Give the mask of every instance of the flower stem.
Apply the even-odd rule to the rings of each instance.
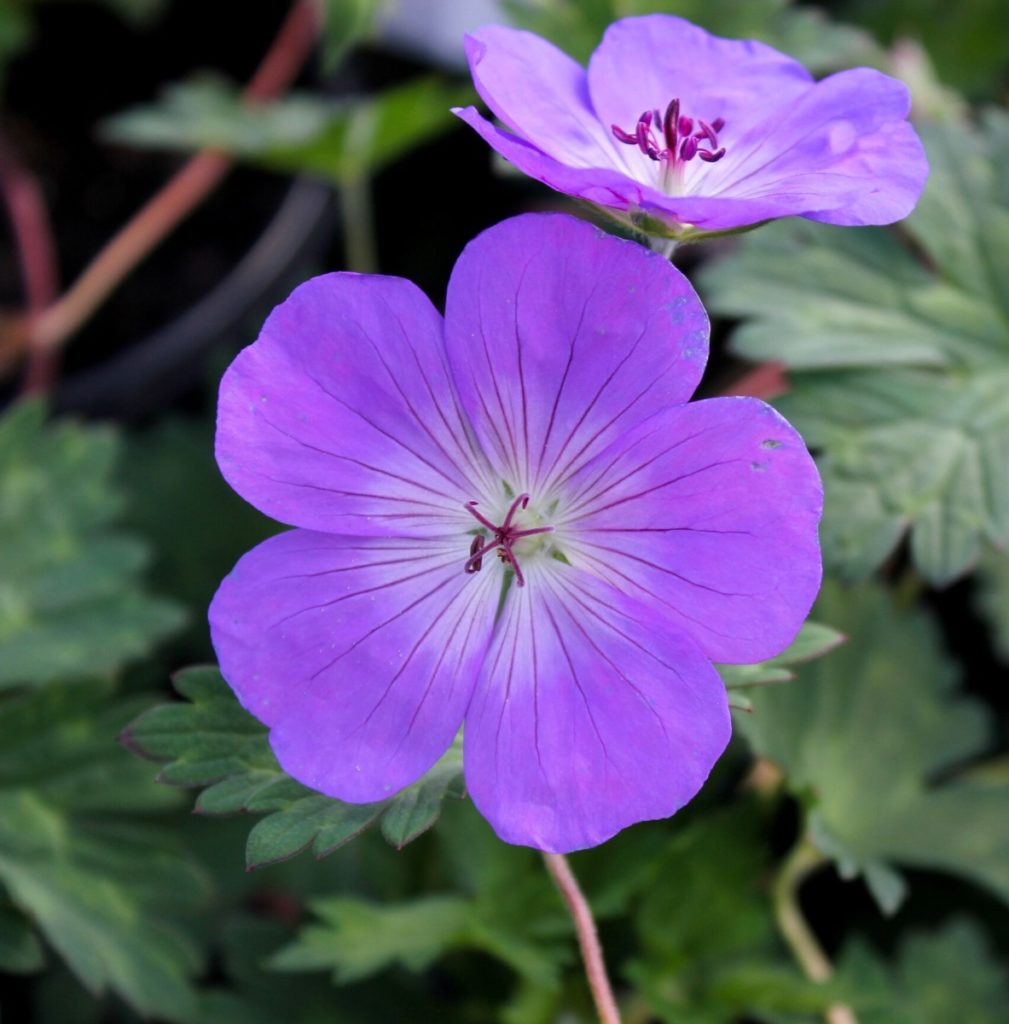
[[[58,290],[58,261],[55,242],[42,189],[34,175],[22,166],[8,146],[0,141],[0,191],[12,228],[22,278],[27,319],[24,329],[30,332],[33,321],[56,297]],[[22,388],[25,393],[45,392],[56,373],[56,359],[52,353],[31,349]],[[24,344],[24,339],[15,328],[14,338]]]
[[[338,192],[343,220],[346,265],[349,270],[362,274],[373,274],[378,272],[378,258],[375,240],[374,217],[370,180],[362,175],[339,185]]]
[[[803,971],[810,980],[821,984],[833,977],[833,967],[801,911],[798,894],[804,881],[828,861],[808,839],[802,839],[793,849],[780,868],[773,885],[773,901],[776,920],[781,933]],[[826,1008],[825,1017],[827,1024],[859,1024],[851,1007],[839,1003]]]
[[[176,174],[101,250],[62,297],[46,309],[33,323],[29,339],[33,350],[54,351],[82,326],[135,267],[189,214],[207,198],[231,168],[232,159],[217,150],[203,150],[190,158]],[[297,0],[281,27],[270,48],[243,93],[244,101],[251,103],[266,101],[284,91],[293,81],[314,44],[318,19],[317,5],[312,0]]]
[[[543,858],[547,868],[566,903],[574,924],[581,951],[587,978],[599,1019],[602,1024],[620,1024],[620,1016],[607,973],[595,922],[590,908],[564,855],[544,853]]]
[[[760,364],[734,381],[721,393],[731,396],[755,397],[768,401],[787,393],[789,386],[785,366],[781,363],[773,361]]]

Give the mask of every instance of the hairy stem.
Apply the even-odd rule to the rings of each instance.
[[[27,322],[23,327],[30,333],[34,321],[58,294],[58,256],[43,193],[35,177],[22,166],[8,146],[0,141],[0,192],[11,224],[23,285]],[[30,351],[23,386],[24,393],[45,392],[56,374],[56,356],[36,348]],[[11,348],[24,343],[24,336],[15,328],[9,340]],[[6,355],[0,352],[0,369],[7,362]]]
[[[58,348],[85,323],[122,281],[176,226],[208,197],[231,168],[232,159],[217,151],[203,150],[189,159],[177,173],[101,250],[62,297],[46,309],[32,324],[29,343],[35,350],[51,351]],[[244,101],[251,103],[263,102],[281,93],[292,83],[314,44],[319,13],[313,0],[298,0],[287,17],[253,77],[243,92]]]
[[[803,971],[810,980],[820,983],[828,981],[833,975],[833,967],[801,911],[798,895],[804,880],[826,863],[826,859],[806,838],[796,845],[779,870],[773,886],[773,899],[775,916],[781,933]],[[859,1024],[851,1007],[839,1003],[831,1006],[825,1011],[826,1024]]]
[[[588,981],[599,1019],[604,1024],[620,1024],[620,1016],[607,973],[595,922],[591,910],[572,872],[566,857],[562,855],[544,853],[543,857],[547,868],[565,901],[574,924]]]

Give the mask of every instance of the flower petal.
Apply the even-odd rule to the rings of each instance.
[[[621,19],[609,27],[589,63],[588,78],[592,104],[602,122],[629,130],[645,110],[664,109],[671,99],[679,98],[683,115],[712,122],[721,116],[726,123],[718,138],[730,147],[742,130],[763,119],[767,111],[786,107],[809,90],[813,77],[800,63],[760,42],[719,38],[683,19],[669,15],[657,14]]]
[[[427,298],[410,282],[386,277],[332,274],[307,281],[270,315],[258,340],[238,355],[221,383],[216,449],[221,472],[240,495],[272,518],[301,527],[359,535],[423,535],[471,526],[461,505],[474,497],[473,481],[482,479],[485,469],[455,397],[446,369],[441,318]]]
[[[222,672],[246,708],[271,727],[271,743],[285,771],[313,789],[352,802],[380,800],[417,779],[447,749],[457,732],[490,637],[500,581],[493,573],[465,576],[466,543],[346,537],[296,530],[271,538],[243,557],[221,586],[210,608],[211,634]]]
[[[702,305],[685,277],[660,256],[566,215],[519,216],[490,228],[467,246],[455,267],[447,294],[446,341],[453,373],[464,406],[486,451],[496,460],[514,488],[534,491],[550,488],[552,479],[567,474],[641,419],[670,404],[686,401],[699,381],[706,360],[708,324]]]
[[[602,167],[619,168],[627,165],[622,146],[614,140],[608,126],[599,123],[589,99],[585,68],[538,35],[497,25],[488,25],[465,37],[465,48],[475,86],[482,99],[509,128],[554,159],[572,167]]]
[[[452,111],[469,125],[494,149],[524,173],[560,192],[588,202],[619,210],[631,210],[643,207],[649,198],[661,199],[661,195],[648,186],[630,177],[628,173],[607,167],[592,167],[572,166],[546,154],[530,143],[510,132],[498,128],[482,117],[474,107],[456,108]]]
[[[703,188],[705,194],[744,200],[771,201],[790,208],[788,212],[842,225],[888,224],[907,216],[921,195],[928,173],[928,163],[920,140],[906,118],[910,108],[910,95],[904,83],[871,69],[861,68],[833,74],[741,139],[722,162],[711,166]]]
[[[634,822],[670,816],[696,794],[728,742],[731,730],[725,689],[717,672],[688,637],[678,632],[663,615],[587,574],[560,563],[530,565],[527,587],[510,593],[465,722],[464,756],[467,785],[475,804],[503,840],[561,853],[597,845]]]
[[[821,582],[821,562],[817,534],[823,494],[816,467],[797,432],[767,404],[752,398],[719,398],[665,411],[623,438],[568,483],[555,539],[571,562],[597,572],[633,596],[662,608],[715,662],[755,662],[777,654],[791,642],[808,613]]]

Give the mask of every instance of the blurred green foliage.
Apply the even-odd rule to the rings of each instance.
[[[153,760],[169,762],[159,775],[160,781],[173,785],[206,787],[197,799],[196,810],[208,814],[230,814],[244,811],[270,814],[252,829],[245,853],[248,869],[291,857],[310,846],[316,857],[326,856],[370,826],[378,825],[384,837],[396,847],[404,847],[433,825],[440,813],[442,800],[450,796],[461,797],[461,743],[457,743],[420,780],[385,801],[372,804],[348,804],[320,795],[294,781],[281,770],[269,747],[266,728],[243,710],[216,668],[191,668],[176,676],[176,689],[190,704],[177,703],[154,708],[131,724],[123,739],[136,752]]]
[[[354,100],[330,100],[314,94],[293,94],[265,106],[243,105],[236,87],[210,78],[167,88],[160,104],[125,112],[106,124],[106,135],[111,140],[139,147],[190,149],[210,147],[281,173],[304,173],[342,186],[373,175],[408,151],[459,123],[449,109],[470,102],[473,90],[427,77]]]
[[[729,37],[758,39],[794,56],[818,73],[858,64],[873,64],[883,59],[870,34],[851,26],[836,24],[821,10],[796,4],[789,0],[688,0],[504,0],[502,5],[514,24],[546,37],[583,64],[598,44],[607,26],[618,18],[655,13],[667,13],[683,17],[717,34]]]
[[[850,230],[786,221],[731,242],[698,276],[710,309],[732,323],[732,350],[748,359],[786,362],[793,389],[778,404],[815,447],[828,491],[822,542],[833,575],[850,582],[884,568],[888,583],[828,584],[811,622],[790,650],[759,666],[721,666],[741,737],[699,799],[671,821],[643,824],[572,860],[595,909],[627,1021],[636,1024],[815,1024],[840,999],[866,1024],[999,1024],[1009,995],[1009,760],[992,744],[1006,709],[968,695],[927,602],[928,589],[973,572],[971,595],[992,650],[1009,662],[1009,129],[1005,112],[950,117],[965,106],[926,103],[947,121],[922,126],[934,171],[920,208],[899,228]],[[130,431],[46,419],[41,405],[18,404],[0,419],[0,973],[31,977],[32,1019],[42,1024],[96,1024],[142,1018],[192,1024],[353,1024],[388,1020],[576,1024],[594,1019],[566,913],[535,853],[498,842],[463,795],[458,745],[425,779],[380,805],[351,806],[304,789],[280,771],[261,725],[243,711],[213,667],[180,672],[175,700],[162,684],[169,668],[210,657],[204,609],[238,556],[277,528],[230,492],[214,467],[210,418],[166,418]],[[840,1],[823,10],[782,0],[505,0],[510,16],[584,60],[614,17],[667,9],[723,34],[764,39],[822,72],[858,63],[895,67],[885,48],[902,36],[925,39],[941,79],[990,102],[1004,97],[1007,38],[994,0],[938,9],[933,0]],[[189,150],[209,145],[281,174],[309,174],[343,187],[370,176],[456,123],[447,108],[470,99],[470,89],[428,77],[339,102],[306,92],[251,110],[232,86],[206,79],[168,88],[159,103],[114,118],[108,135],[128,145]],[[861,906],[862,887],[822,871],[802,893],[838,969],[828,984],[805,979],[777,927],[778,882],[790,849],[811,847],[845,879],[860,878],[889,918]],[[373,0],[325,0],[324,64],[331,68],[370,31]],[[31,42],[31,4],[0,1],[0,67]],[[127,17],[157,14],[158,0],[108,0]],[[180,787],[199,788],[193,817]],[[119,735],[161,768],[117,745]]]
[[[711,264],[700,277],[703,295],[714,312],[745,319],[732,337],[733,349],[745,358],[782,360],[793,372],[791,392],[777,404],[819,453],[826,495],[822,536],[827,564],[846,578],[862,579],[888,557],[909,529],[914,564],[932,583],[945,584],[973,566],[984,540],[1005,547],[1009,537],[1009,325],[1009,116],[991,111],[981,133],[960,124],[929,125],[922,128],[932,169],[925,195],[898,232],[884,229],[849,230],[807,223],[778,222],[748,236],[730,258]]]

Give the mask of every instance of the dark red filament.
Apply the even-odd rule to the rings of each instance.
[[[688,162],[696,156],[706,162],[713,163],[721,159],[726,153],[725,146],[719,146],[718,133],[726,126],[723,117],[710,122],[697,119],[698,130],[694,130],[695,120],[680,114],[680,102],[678,98],[670,101],[663,116],[658,110],[646,110],[639,118],[632,132],[625,131],[615,124],[611,126],[613,134],[620,142],[635,146],[653,161],[664,161],[670,164]],[[656,132],[661,132],[661,140],[656,136]]]
[[[513,523],[516,512],[527,508],[530,498],[529,494],[521,494],[513,501],[502,524],[496,525],[476,510],[477,501],[469,501],[464,507],[477,521],[491,532],[491,538],[485,542],[482,534],[477,535],[472,541],[464,571],[469,574],[478,572],[482,567],[483,556],[496,548],[502,561],[510,565],[515,575],[516,586],[524,586],[525,580],[513,549],[515,542],[525,537],[554,531],[552,526],[525,529],[518,529]]]

